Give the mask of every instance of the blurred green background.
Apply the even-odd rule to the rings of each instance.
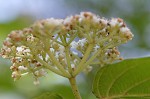
[[[130,28],[134,35],[134,39],[127,44],[125,44],[119,47],[121,54],[124,58],[128,58],[139,57],[150,56],[150,0],[0,0],[0,47],[2,46],[2,42],[10,31],[23,28],[28,26],[36,20],[43,19],[51,17],[58,18],[64,18],[69,15],[73,15],[79,13],[83,11],[90,11],[103,17],[110,18],[114,17],[118,17],[122,18],[126,22],[128,27]],[[61,95],[66,99],[74,99],[68,80],[62,77],[56,75],[50,72],[47,76],[40,79],[41,84],[38,86],[33,85],[33,77],[27,76],[22,78],[18,81],[14,82],[11,76],[11,71],[8,69],[11,65],[10,61],[0,58],[0,99],[31,99],[41,93],[50,91],[59,93]],[[88,74],[82,74],[77,77],[78,85],[83,99],[96,99],[94,95],[92,94],[91,90],[91,86],[94,76],[96,72],[96,67],[93,71]]]

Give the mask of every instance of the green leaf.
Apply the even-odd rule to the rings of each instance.
[[[33,99],[63,99],[61,96],[55,93],[46,92],[48,93],[43,93],[43,94]]]
[[[129,59],[122,61],[118,63],[112,64],[99,69],[95,77],[93,85],[93,92],[97,98],[104,99],[150,99],[150,58],[139,58],[137,59]]]

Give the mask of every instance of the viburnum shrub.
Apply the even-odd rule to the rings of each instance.
[[[34,83],[35,85],[39,84],[39,77],[44,77],[47,73],[47,71],[51,71],[59,75],[69,79],[74,95],[76,99],[81,99],[81,97],[76,84],[76,76],[83,72],[83,71],[90,72],[92,69],[93,64],[97,64],[101,68],[110,67],[106,64],[111,64],[118,61],[124,59],[120,57],[120,53],[118,50],[118,46],[127,42],[132,39],[133,35],[122,19],[118,18],[113,18],[109,20],[98,16],[92,13],[88,12],[82,12],[78,15],[70,16],[64,19],[57,19],[51,18],[38,21],[29,27],[25,28],[22,30],[16,30],[11,32],[6,39],[3,44],[1,51],[1,56],[4,58],[10,59],[13,65],[9,68],[13,71],[12,74],[12,78],[17,81],[21,77],[28,74],[32,74],[34,78]],[[101,97],[102,99],[112,99],[110,98],[105,98]],[[97,94],[96,96],[100,98]]]

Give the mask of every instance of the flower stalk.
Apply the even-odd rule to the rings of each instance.
[[[77,86],[75,77],[71,77],[73,78],[69,78],[69,82],[70,82],[73,93],[74,93],[75,99],[82,99]]]
[[[52,18],[38,21],[29,27],[25,28],[26,29],[20,30],[12,31],[8,36],[4,42],[0,54],[3,58],[7,58],[11,60],[12,64],[10,68],[13,72],[12,71],[12,76],[16,81],[25,74],[32,74],[35,79],[34,84],[39,84],[39,78],[45,76],[48,70],[60,75],[69,79],[72,89],[76,99],[81,99],[80,93],[79,93],[76,82],[75,77],[82,72],[90,72],[92,69],[92,64],[97,63],[103,66],[106,64],[110,64],[116,61],[121,60],[120,53],[117,48],[120,45],[127,42],[132,39],[133,35],[121,18],[113,18],[109,20],[102,18],[92,13],[88,12],[83,12],[78,15],[68,17],[64,19],[56,19]]]

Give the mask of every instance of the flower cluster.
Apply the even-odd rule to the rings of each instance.
[[[15,80],[26,74],[33,74],[35,80],[34,84],[38,84],[38,78],[45,75],[46,75],[48,69],[55,73],[62,76],[69,78],[78,74],[82,71],[90,71],[92,68],[92,64],[99,64],[102,66],[106,64],[109,64],[117,60],[120,60],[120,54],[117,48],[120,44],[126,43],[128,41],[132,39],[133,35],[130,31],[125,24],[122,19],[118,18],[113,18],[110,20],[105,19],[98,16],[89,12],[83,12],[79,15],[71,16],[64,19],[56,19],[52,18],[38,21],[31,26],[22,30],[17,30],[10,33],[6,39],[3,44],[3,48],[1,50],[1,57],[10,59],[13,64],[10,68],[13,71],[12,76]]]

